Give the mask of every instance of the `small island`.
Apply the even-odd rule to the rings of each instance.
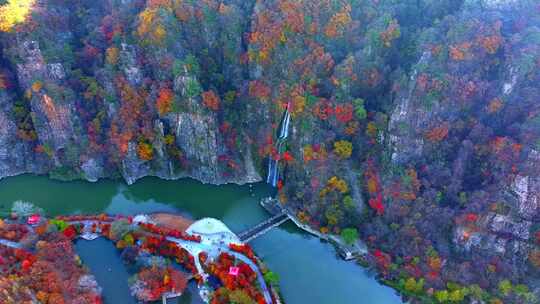
[[[277,287],[277,277],[255,255],[250,246],[246,244],[222,222],[213,218],[204,218],[194,222],[179,215],[165,213],[129,216],[101,214],[97,215],[72,215],[49,218],[36,214],[14,214],[0,221],[0,270],[7,275],[0,277],[0,286],[9,293],[0,294],[0,303],[52,303],[86,303],[93,304],[102,303],[101,288],[89,269],[82,263],[73,246],[73,242],[78,239],[92,240],[103,237],[113,242],[126,265],[133,271],[133,277],[129,280],[131,294],[140,302],[164,301],[182,295],[189,281],[196,280],[201,298],[208,303],[280,303]]]

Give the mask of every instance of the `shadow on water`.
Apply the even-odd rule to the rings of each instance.
[[[195,282],[191,281],[188,285],[187,289],[181,297],[175,299],[171,299],[167,301],[167,304],[205,304],[205,303],[199,295],[198,292],[198,288]]]
[[[0,211],[9,211],[13,202],[19,200],[31,202],[36,205],[42,208],[50,215],[65,214],[69,214],[81,211],[89,213],[99,213],[106,207],[117,192],[119,187],[119,183],[110,181],[102,181],[92,184],[83,181],[63,182],[49,179],[43,176],[21,175],[0,181]]]

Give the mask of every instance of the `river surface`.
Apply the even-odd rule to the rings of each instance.
[[[181,213],[193,219],[212,217],[220,219],[235,232],[240,232],[264,220],[268,215],[258,203],[259,199],[270,194],[268,187],[262,183],[249,186],[226,185],[222,186],[204,185],[193,180],[167,181],[154,178],[145,178],[130,186],[118,181],[107,180],[91,183],[82,181],[64,182],[51,180],[46,177],[24,175],[0,180],[0,213],[8,212],[15,201],[20,200],[31,202],[42,208],[51,216],[63,214],[90,213],[132,214],[158,212],[168,212]],[[280,278],[280,290],[286,304],[393,304],[402,302],[393,290],[380,284],[362,267],[340,259],[331,245],[298,229],[292,223],[288,222],[251,242],[256,252]],[[112,245],[104,240],[91,242],[77,241],[76,247],[84,263],[88,265],[102,287],[106,304],[131,303],[126,279],[129,275],[119,261],[118,253]],[[189,289],[177,302],[184,304],[201,304],[193,285]]]

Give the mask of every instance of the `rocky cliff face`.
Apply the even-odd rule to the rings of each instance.
[[[11,111],[11,105],[13,102],[12,96],[4,91],[0,95],[0,106],[2,109],[0,116],[0,173],[3,177],[17,175],[29,171],[41,172],[38,165],[34,164],[34,154],[31,146],[17,139],[17,127],[15,121],[10,117]]]
[[[147,51],[132,42],[120,42],[117,47],[111,47],[101,62],[93,62],[99,50],[88,43],[93,31],[105,31],[115,24],[99,24],[99,22],[114,23],[111,16],[120,14],[137,22],[136,8],[142,3],[125,2],[113,7],[113,3],[79,8],[85,13],[77,15],[59,3],[52,1],[36,9],[35,21],[38,25],[37,31],[3,35],[3,52],[6,62],[5,79],[8,86],[5,94],[17,92],[19,96],[2,96],[6,110],[2,113],[6,126],[3,130],[5,138],[36,151],[23,154],[13,150],[5,151],[5,168],[0,175],[5,176],[21,173],[40,173],[51,172],[56,177],[69,179],[80,178],[95,181],[100,178],[122,176],[128,184],[144,176],[153,175],[169,179],[191,177],[211,184],[259,182],[261,177],[255,168],[250,145],[242,145],[237,153],[228,153],[225,143],[226,139],[217,114],[207,110],[200,95],[201,85],[196,76],[181,59],[191,56],[188,44],[197,42],[209,48],[219,48],[220,39],[228,39],[235,64],[222,64],[228,80],[239,85],[242,69],[238,64],[242,39],[238,32],[228,33],[224,23],[240,23],[242,11],[234,4],[227,8],[227,14],[216,23],[195,25],[187,33],[199,32],[202,36]],[[8,121],[14,98],[22,98],[26,104],[21,111],[26,110],[33,125],[31,137],[18,140],[16,123]],[[145,103],[159,96],[160,85],[146,86],[153,77],[161,79],[173,92],[168,107],[175,107],[158,116],[155,106],[146,107]],[[160,74],[164,64],[173,64],[176,70],[168,81]],[[141,143],[149,144],[148,157],[141,157]],[[31,165],[14,165],[36,157],[40,161]],[[75,41],[83,41],[85,45],[76,50]],[[88,66],[80,65],[79,59],[89,59]],[[45,25],[46,18],[55,18],[55,23]],[[72,83],[74,72],[82,82]],[[145,12],[156,13],[155,8],[148,8]],[[159,62],[164,56],[171,62]],[[74,20],[81,23],[70,28]],[[148,57],[146,63],[141,62],[143,56]],[[217,31],[218,25],[224,29]],[[115,68],[111,69],[113,59]],[[145,135],[140,136],[143,128]],[[117,147],[105,147],[112,144]]]
[[[143,0],[87,2],[49,0],[36,3],[26,21],[5,27],[5,19],[0,19],[0,172],[0,177],[26,173],[46,174],[63,179],[123,178],[128,184],[148,175],[169,179],[191,177],[210,184],[259,182],[266,174],[268,158],[280,159],[279,199],[303,221],[324,232],[340,233],[343,228],[357,228],[373,253],[372,263],[388,281],[412,298],[433,297],[439,302],[467,300],[532,302],[540,270],[539,197],[540,183],[539,32],[538,5],[533,1],[421,1],[401,3],[394,1],[211,1]],[[285,109],[292,115],[289,137],[280,152],[276,146],[276,136]],[[507,279],[515,291],[499,290]]]
[[[448,204],[468,204],[461,207],[474,213],[482,213],[484,209],[466,196],[478,195],[503,205],[507,208],[505,214],[488,213],[481,219],[471,235],[460,225],[456,226],[454,243],[469,250],[473,244],[487,252],[505,253],[507,247],[515,257],[520,256],[524,262],[529,252],[530,229],[538,222],[537,196],[530,194],[536,183],[538,157],[535,144],[530,145],[531,129],[524,124],[519,128],[515,121],[520,117],[526,121],[531,118],[529,110],[536,107],[537,101],[529,94],[538,95],[538,87],[530,80],[538,78],[538,73],[522,63],[533,54],[538,54],[538,47],[524,43],[525,38],[515,35],[507,41],[502,50],[506,30],[504,26],[505,13],[495,11],[485,16],[483,20],[473,19],[475,14],[465,11],[440,23],[427,39],[420,43],[432,46],[443,42],[450,45],[449,57],[443,56],[435,49],[423,52],[417,64],[413,66],[410,81],[397,94],[397,104],[391,115],[389,126],[389,147],[393,164],[400,165],[416,162],[426,167],[439,167],[435,172],[425,172],[431,187],[435,188],[438,183],[443,186],[444,202]],[[480,142],[487,142],[494,155],[490,156],[488,151],[481,151]],[[462,25],[459,36],[455,35],[455,24]],[[496,55],[497,51],[504,53],[504,63]],[[437,181],[437,175],[447,177],[446,181]],[[473,177],[477,170],[482,171],[482,176]],[[510,145],[513,151],[505,150]],[[443,160],[449,165],[440,165]],[[485,31],[489,36],[481,37]]]

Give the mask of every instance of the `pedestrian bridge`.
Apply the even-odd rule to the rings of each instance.
[[[276,227],[289,220],[289,216],[284,212],[274,215],[274,216],[243,232],[237,235],[243,243],[247,243],[260,236],[271,230],[272,228]]]

